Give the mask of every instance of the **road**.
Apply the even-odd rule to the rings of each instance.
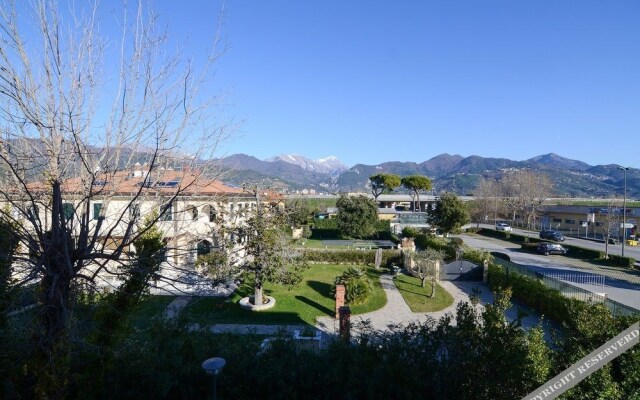
[[[568,273],[590,274],[604,275],[604,287],[596,285],[574,284],[594,293],[606,293],[608,297],[623,304],[640,309],[640,274],[636,271],[624,271],[617,268],[601,267],[578,260],[574,260],[558,255],[546,256],[522,251],[519,245],[508,242],[476,235],[462,235],[465,244],[471,247],[491,251],[501,252],[509,255],[513,262],[526,266],[533,271],[547,274]]]
[[[605,250],[605,245],[603,242],[590,239],[571,237],[566,237],[565,244],[569,245],[573,245],[585,248],[592,249],[604,252]],[[624,250],[625,256],[636,258],[636,265],[640,267],[640,246],[631,246],[625,245]],[[539,232],[535,232],[519,229],[514,229],[513,233],[524,236],[529,236],[539,238]],[[622,245],[620,244],[613,245],[609,244],[608,247],[609,254],[618,255],[622,255]],[[494,229],[493,225],[480,224],[480,227],[488,229]]]

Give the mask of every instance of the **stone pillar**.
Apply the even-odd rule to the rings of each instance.
[[[488,268],[489,264],[488,260],[484,260],[483,263],[483,283],[488,283]]]
[[[337,285],[336,288],[335,301],[336,299],[336,314],[335,318],[337,319],[341,316],[340,315],[339,313],[341,308],[345,305],[345,296],[346,290],[344,285]]]
[[[350,341],[350,320],[351,312],[349,306],[344,306],[339,308],[339,334],[341,339],[345,341]]]
[[[380,267],[382,259],[382,249],[380,248],[378,248],[375,253],[375,268],[377,271]]]

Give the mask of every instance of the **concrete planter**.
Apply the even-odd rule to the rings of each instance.
[[[251,300],[253,299],[253,295],[249,297],[245,297],[240,300],[239,304],[241,308],[252,311],[261,311],[269,309],[275,306],[276,302],[275,298],[268,296],[264,296],[267,300],[267,302],[261,305],[256,305],[252,304]]]

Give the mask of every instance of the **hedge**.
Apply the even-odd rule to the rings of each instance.
[[[311,237],[313,239],[332,239],[341,238],[342,236],[341,232],[337,224],[337,219],[333,218],[327,219],[314,219]],[[379,221],[381,220],[375,222],[375,232],[374,237],[377,239],[390,240],[394,241],[394,237],[391,233],[390,228],[390,223],[387,221]]]
[[[634,258],[630,257],[622,257],[617,255],[613,255],[609,254],[608,256],[608,260],[610,264],[609,265],[622,267],[632,269],[634,268],[636,260]],[[601,252],[601,260],[604,260],[604,254],[605,253]]]
[[[571,302],[578,301],[564,297],[559,291],[547,287],[540,281],[536,280],[514,273],[509,274],[500,266],[494,264],[490,264],[488,274],[488,281],[490,289],[495,292],[499,288],[511,288],[513,298],[536,310],[540,314],[544,315],[557,322],[565,321],[568,317],[569,306]]]
[[[304,255],[309,262],[314,263],[344,264],[365,265],[375,265],[375,256],[376,250],[368,250],[314,249],[304,249]],[[382,257],[381,266],[388,267],[402,264],[402,258],[400,250],[382,250]]]

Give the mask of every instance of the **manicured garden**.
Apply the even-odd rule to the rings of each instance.
[[[395,279],[395,285],[407,304],[410,308],[412,312],[429,312],[440,311],[448,307],[453,304],[453,297],[438,284],[436,282],[436,295],[432,298],[430,297],[432,292],[431,282],[427,282],[423,289],[420,279],[406,274],[400,274]]]
[[[316,318],[320,316],[332,316],[335,312],[335,301],[332,293],[333,279],[347,269],[350,265],[314,264],[304,273],[303,281],[297,285],[290,288],[282,285],[272,284],[265,285],[265,293],[277,300],[274,308],[258,312],[253,312],[241,309],[237,302],[243,297],[253,293],[252,287],[242,286],[230,299],[206,298],[195,299],[182,311],[182,319],[187,323],[210,324],[222,323],[237,324],[304,324],[315,325]],[[386,297],[379,281],[380,271],[367,267],[366,271],[372,283],[372,289],[370,297],[364,304],[351,307],[352,314],[360,314],[370,312],[382,308],[386,303]]]

